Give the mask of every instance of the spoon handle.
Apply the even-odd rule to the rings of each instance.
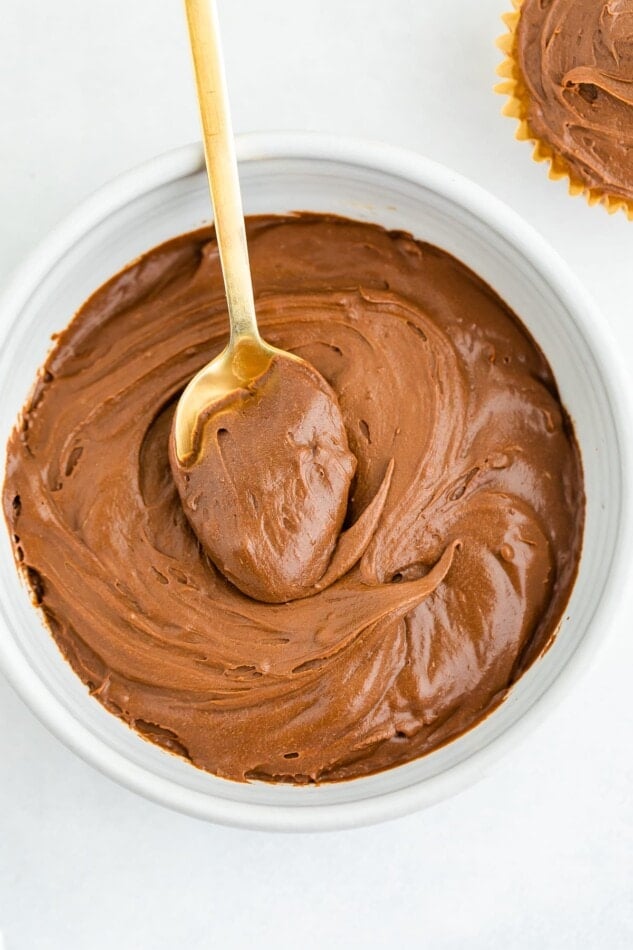
[[[215,0],[185,0],[185,4],[203,132],[206,163],[215,221],[215,227],[231,324],[231,345],[236,343],[238,338],[246,336],[259,340],[256,318],[238,173]]]

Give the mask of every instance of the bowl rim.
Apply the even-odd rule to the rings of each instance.
[[[150,800],[192,816],[246,829],[276,831],[307,831],[340,830],[395,818],[435,803],[466,788],[539,723],[587,668],[607,630],[613,632],[618,590],[625,572],[624,544],[631,527],[630,481],[631,461],[626,435],[629,392],[620,358],[609,327],[578,278],[536,230],[507,205],[467,178],[417,153],[384,143],[315,132],[258,132],[237,136],[237,155],[241,164],[282,158],[331,161],[376,170],[436,191],[467,210],[512,243],[537,269],[567,307],[590,346],[599,368],[613,419],[619,456],[620,520],[609,573],[587,631],[555,679],[519,719],[509,724],[503,733],[448,770],[407,787],[352,802],[328,804],[272,805],[233,801],[181,786],[175,781],[150,773],[103,742],[78,721],[44,685],[11,636],[1,616],[0,667],[16,692],[39,719],[66,746],[105,775]],[[204,168],[202,145],[194,142],[158,155],[107,182],[71,212],[23,262],[0,297],[0,313],[7,314],[7,322],[0,332],[0,342],[10,334],[14,322],[34,292],[63,255],[97,223],[142,194]]]

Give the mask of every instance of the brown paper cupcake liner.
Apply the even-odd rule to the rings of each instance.
[[[502,19],[508,28],[508,32],[498,38],[497,46],[506,56],[497,69],[497,74],[504,80],[494,87],[495,91],[507,97],[507,101],[502,109],[502,114],[517,119],[518,125],[515,134],[517,140],[531,142],[533,146],[532,158],[536,162],[549,164],[548,175],[551,180],[567,179],[569,194],[573,196],[583,195],[591,206],[601,204],[611,215],[621,210],[625,212],[630,220],[633,220],[633,202],[620,197],[607,195],[600,191],[587,186],[576,176],[566,160],[547,143],[535,135],[529,124],[529,94],[520,69],[516,53],[517,41],[517,26],[519,22],[522,0],[512,0],[514,10],[503,15]]]

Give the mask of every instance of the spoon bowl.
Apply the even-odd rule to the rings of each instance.
[[[231,339],[225,349],[194,376],[180,396],[174,417],[173,430],[175,448],[178,461],[186,468],[196,461],[202,441],[202,428],[216,407],[220,405],[234,392],[248,387],[269,369],[273,358],[303,362],[299,358],[250,335],[239,335],[236,340]]]

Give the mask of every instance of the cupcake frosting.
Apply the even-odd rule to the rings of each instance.
[[[633,0],[523,0],[516,37],[516,56],[527,92],[527,119],[532,134],[547,144],[567,162],[571,176],[599,197],[610,196],[633,200]]]

